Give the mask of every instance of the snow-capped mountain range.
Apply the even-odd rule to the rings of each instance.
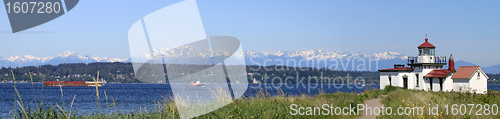
[[[81,63],[102,62],[123,62],[127,60],[127,59],[114,58],[100,57],[92,57],[88,55],[80,55],[72,51],[66,51],[54,57],[35,57],[30,55],[20,56],[15,55],[8,57],[9,58],[0,56],[0,67],[14,67],[31,66],[35,66],[39,65],[50,64],[55,65],[65,63]]]
[[[286,50],[284,51],[278,51],[273,53],[267,52],[260,52],[260,53],[253,51],[248,51],[244,53],[246,57],[250,56],[257,57],[273,57],[294,58],[303,58],[309,60],[320,60],[339,59],[375,59],[382,60],[397,59],[406,60],[407,56],[394,52],[384,52],[372,54],[366,54],[354,52],[344,51],[330,51],[316,50],[296,51],[292,51]]]
[[[276,57],[291,58],[295,58],[299,57],[309,60],[318,59],[316,60],[331,59],[373,59],[384,60],[395,59],[399,59],[406,60],[407,56],[394,52],[383,52],[372,54],[366,54],[354,52],[344,51],[334,51],[314,50],[298,51],[282,50],[284,51],[270,52],[262,52],[248,51],[244,52],[244,55],[237,53],[233,55],[239,58],[244,57],[269,57],[271,56]],[[212,56],[209,49],[205,49],[197,51],[192,48],[188,46],[183,46],[173,49],[166,48],[164,49],[154,49],[153,51],[156,56],[161,54],[167,57],[202,57],[204,58]],[[231,54],[227,51],[213,51],[213,56],[227,56]],[[150,58],[150,54],[145,54],[140,57]]]
[[[404,60],[408,57],[399,53],[391,52],[384,52],[372,54],[366,54],[353,52],[343,51],[330,51],[316,50],[298,51],[294,51],[284,50],[286,51],[268,52],[263,52],[247,51],[242,54],[233,54],[240,59],[243,55],[248,58],[252,57],[257,58],[279,57],[284,58],[298,58],[310,60],[346,59],[366,59],[364,58],[373,59],[385,60],[396,59]],[[55,65],[63,63],[80,63],[103,62],[130,62],[130,59],[111,58],[105,57],[93,57],[89,55],[81,55],[76,53],[72,51],[66,51],[54,57],[35,57],[30,55],[20,56],[15,55],[8,57],[4,57],[0,56],[0,67],[13,67],[30,66],[47,64],[51,64]],[[211,57],[210,50],[206,50],[196,51],[191,48],[187,47],[180,47],[172,50],[168,49],[155,49],[154,52],[155,55],[159,55],[160,53],[166,57]],[[226,51],[214,51],[212,56],[227,56],[231,54]],[[145,54],[140,57],[146,58],[150,58],[150,54]]]
[[[355,52],[343,51],[333,51],[315,50],[297,51],[283,50],[285,51],[269,52],[264,52],[246,51],[242,53],[237,53],[232,55],[239,58],[244,57],[246,65],[282,65],[300,67],[325,67],[343,70],[358,70],[363,69],[360,71],[375,71],[380,69],[393,67],[393,64],[407,64],[407,56],[396,52],[383,52],[371,54],[367,54]],[[49,64],[54,65],[65,63],[81,63],[104,62],[131,62],[130,58],[125,59],[102,57],[93,57],[89,55],[81,55],[71,51],[67,51],[53,57],[35,57],[30,55],[20,56],[0,57],[0,67],[11,67],[34,66]],[[209,49],[199,50],[195,50],[189,47],[180,47],[173,49],[154,49],[155,56],[163,55],[166,58],[192,58],[201,57],[205,58],[215,56],[228,56],[232,53],[225,51],[214,51],[211,54]],[[496,73],[500,72],[500,65],[495,65],[491,67],[484,67],[483,69],[488,73]],[[471,63],[459,60],[455,62],[457,68],[463,65],[475,65]],[[149,60],[150,54],[145,54],[140,57]],[[371,60],[377,60],[377,62],[368,62]],[[360,62],[362,58],[364,61]],[[288,60],[294,60],[289,62]],[[360,65],[365,65],[361,67]]]

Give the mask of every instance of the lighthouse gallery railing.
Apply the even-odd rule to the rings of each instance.
[[[433,58],[434,62],[435,63],[447,63],[447,59],[446,56],[436,56]],[[408,64],[419,64],[418,61],[418,56],[412,56],[408,57]]]

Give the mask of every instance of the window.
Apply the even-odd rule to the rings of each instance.
[[[418,73],[414,75],[416,75],[416,87],[419,87],[419,74]]]
[[[429,55],[430,54],[430,50],[427,48],[425,48],[424,51],[424,55]]]
[[[480,73],[478,71],[477,75],[477,79],[480,79]]]
[[[435,49],[433,48],[421,48],[423,49],[419,49],[419,55],[435,55]]]

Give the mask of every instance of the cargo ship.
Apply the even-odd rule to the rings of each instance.
[[[99,86],[99,87],[104,85],[105,81],[101,82],[97,81],[99,82],[87,81],[45,81],[44,84],[46,86],[97,86],[95,85]]]

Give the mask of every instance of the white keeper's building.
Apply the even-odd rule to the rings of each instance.
[[[479,66],[461,66],[455,71],[453,55],[450,55],[448,62],[449,66],[447,70],[442,67],[447,64],[447,60],[446,56],[435,56],[435,46],[428,42],[427,37],[424,43],[418,46],[419,55],[415,57],[408,57],[408,68],[403,64],[395,64],[394,68],[377,70],[380,72],[380,89],[384,89],[388,85],[403,87],[409,89],[440,91],[467,91],[484,94],[487,90],[487,83],[488,77]]]

